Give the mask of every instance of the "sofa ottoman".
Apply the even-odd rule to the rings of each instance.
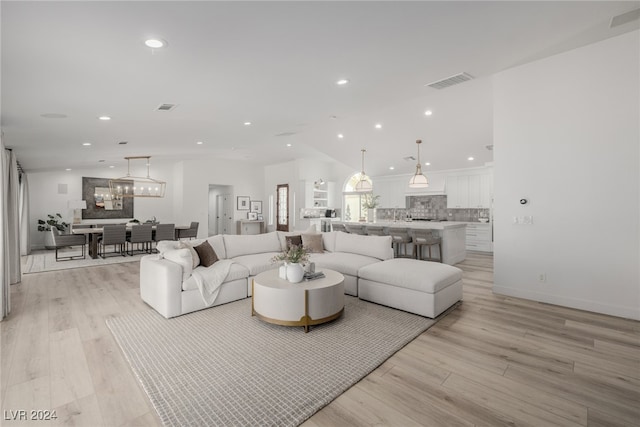
[[[358,298],[430,318],[435,318],[462,298],[462,271],[455,267],[441,263],[409,259],[391,259],[362,267],[358,272]]]

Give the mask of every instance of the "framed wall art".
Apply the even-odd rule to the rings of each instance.
[[[237,210],[249,210],[250,208],[250,197],[248,196],[237,196]]]
[[[262,201],[251,201],[250,204],[250,212],[254,212],[258,214],[261,214],[262,212]]]

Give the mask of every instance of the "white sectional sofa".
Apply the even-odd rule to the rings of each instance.
[[[160,254],[144,256],[141,261],[140,274],[141,297],[144,301],[165,317],[169,318],[207,308],[195,282],[190,249],[179,248],[180,242],[162,242],[159,247]],[[259,235],[217,235],[206,238],[220,259],[230,259],[234,261],[228,274],[213,305],[219,305],[251,296],[251,281],[258,273],[278,267],[270,260],[286,248],[286,236],[302,234],[298,232],[273,232]],[[316,264],[316,269],[328,268],[342,273],[345,278],[345,294],[358,296],[359,272],[362,268],[393,259],[393,251],[391,247],[391,236],[365,236],[349,234],[341,232],[322,233],[323,253],[311,253],[310,260]],[[459,292],[454,292],[456,301],[462,298],[461,280],[451,280],[460,288]],[[452,275],[459,274],[460,270],[454,267],[444,266],[453,269]],[[191,244],[196,246],[205,240],[191,240]],[[195,270],[208,268],[199,265]],[[414,263],[425,264],[425,260]],[[403,264],[403,268],[407,268],[408,264]],[[397,305],[395,308],[406,309]],[[426,310],[427,314],[434,310]],[[395,306],[391,300],[390,306]],[[421,287],[416,283],[415,288]]]

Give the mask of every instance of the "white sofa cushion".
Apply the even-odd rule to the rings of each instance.
[[[224,283],[229,282],[240,279],[246,279],[249,275],[249,270],[245,267],[237,263],[233,263],[230,268],[229,272],[226,277]],[[195,278],[194,279],[193,275],[183,282],[182,287],[183,291],[194,290],[198,289]],[[199,266],[196,270],[201,269],[212,268],[208,267]]]
[[[253,254],[240,256],[233,258],[234,261],[246,267],[249,271],[249,276],[254,276],[262,272],[277,268],[280,265],[271,261],[274,256],[280,254],[280,252],[267,252],[265,253]]]
[[[156,247],[157,251],[161,254],[163,254],[168,251],[173,250],[179,249],[181,246],[182,242],[178,241],[161,241],[157,243]]]
[[[335,252],[335,248],[336,236],[338,233],[342,233],[343,232],[331,231],[333,232],[328,232],[322,233],[323,243],[324,249],[327,251],[331,252]]]
[[[283,250],[284,252],[287,248],[286,236],[291,236],[297,235],[301,236],[303,234],[317,234],[315,225],[311,225],[309,228],[303,231],[291,231],[287,232],[279,231],[276,232],[278,236],[280,243],[282,252]]]
[[[435,293],[462,279],[462,271],[455,267],[441,263],[398,258],[365,266],[358,272],[360,278],[372,281],[428,293]]]
[[[377,258],[356,254],[343,252],[341,253],[334,253],[326,252],[322,254],[314,253],[310,255],[310,261],[316,263],[316,271],[326,268],[337,271],[341,273],[353,276],[357,276],[360,268],[371,264],[380,262]]]
[[[223,235],[215,235],[207,238],[207,240],[214,250],[219,259],[227,259],[224,240]]]
[[[226,251],[226,258],[235,258],[239,256],[246,255],[273,252],[280,252],[282,249],[278,236],[276,232],[272,232],[268,233],[255,235],[223,235],[225,249]]]
[[[186,248],[181,248],[179,249],[167,250],[161,254],[162,257],[178,264],[182,267],[182,281],[186,280],[191,276],[193,269],[193,259],[190,250]]]
[[[380,260],[385,260],[393,258],[392,241],[390,236],[371,236],[357,235],[348,233],[338,232],[335,239],[335,252],[344,252],[363,255],[376,258]]]

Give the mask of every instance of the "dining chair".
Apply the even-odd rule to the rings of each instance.
[[[155,234],[154,232],[153,240],[155,244],[154,252],[158,253],[157,249],[157,242],[165,240],[175,240],[175,224],[165,224],[161,223],[161,224],[156,225]]]
[[[332,223],[331,226],[332,230],[335,231],[341,231],[347,233],[349,233],[348,232],[344,224],[334,223]]]
[[[412,242],[412,237],[409,233],[409,228],[389,228],[389,234],[392,238],[392,244],[394,251],[394,258],[412,258],[407,249],[408,244]]]
[[[414,230],[413,241],[414,244],[413,253],[414,258],[421,260],[442,262],[442,239],[439,237],[434,235],[432,230],[426,229],[418,229]],[[438,254],[439,258],[432,257],[431,247],[436,245],[438,246]],[[423,248],[426,246],[428,250],[428,257],[423,259]]]
[[[78,259],[86,259],[86,254],[85,246],[86,244],[86,236],[82,234],[74,235],[76,234],[62,234],[56,227],[52,227],[51,231],[55,248],[55,257],[56,261],[64,261]],[[82,246],[82,251],[81,255],[59,256],[59,249],[66,247],[71,247],[74,246]]]
[[[365,226],[363,225],[358,225],[348,224],[347,226],[346,224],[347,231],[352,234],[365,235],[366,235]]]
[[[190,228],[185,230],[179,230],[179,239],[186,238],[192,239],[197,237],[199,222],[191,222]]]
[[[106,258],[106,248],[109,244],[114,246],[114,250],[111,254],[126,256],[125,250],[126,238],[126,225],[105,225],[103,228],[103,232],[101,237],[98,242],[99,253],[102,258]]]
[[[141,253],[151,253],[152,231],[152,224],[142,224],[140,225],[135,225],[131,227],[131,231],[128,237],[126,238],[128,251],[127,253],[132,256],[134,255],[134,245],[137,246],[136,252]],[[142,245],[142,249],[140,249],[140,245]]]
[[[370,236],[388,236],[388,234],[383,226],[366,226],[366,234]]]

